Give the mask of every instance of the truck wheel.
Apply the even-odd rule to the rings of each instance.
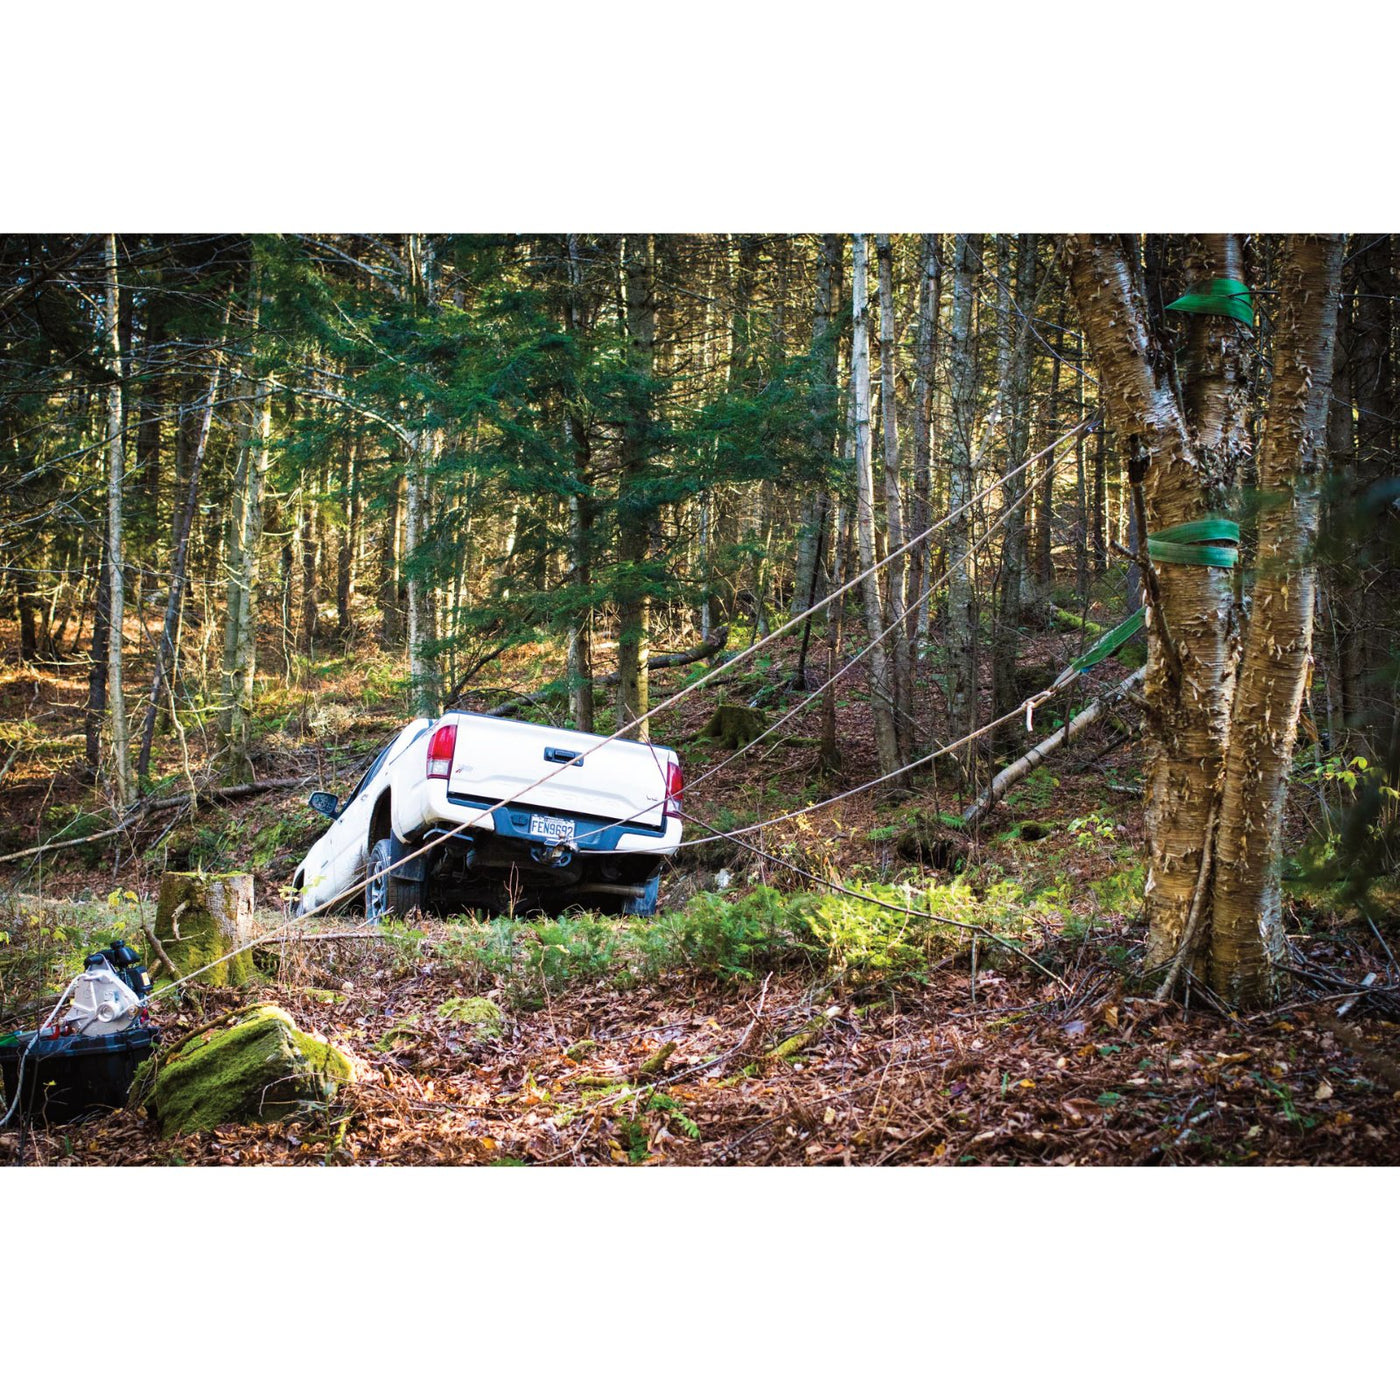
[[[649,917],[655,914],[659,895],[659,875],[654,875],[644,886],[644,893],[639,896],[623,899],[621,911],[622,915],[645,916]]]
[[[367,866],[367,882],[365,888],[365,910],[367,921],[375,924],[385,917],[404,918],[421,906],[422,894],[421,881],[403,879],[396,873],[384,873],[408,852],[392,837],[379,840],[371,850]]]

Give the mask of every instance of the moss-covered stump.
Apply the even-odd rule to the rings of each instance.
[[[764,733],[768,726],[766,714],[763,710],[740,705],[721,704],[697,737],[715,739],[721,747],[736,749],[754,740]]]
[[[182,978],[202,966],[208,969],[195,979],[200,984],[214,987],[247,985],[254,973],[252,949],[227,957],[234,949],[248,944],[253,936],[254,877],[246,873],[217,875],[198,872],[168,872],[162,876],[152,946],[147,960],[153,972],[169,976],[166,957]]]
[[[469,1029],[473,1039],[479,1042],[500,1039],[503,1033],[503,1016],[500,1007],[485,997],[469,998],[453,997],[443,1002],[437,1009],[438,1016]]]
[[[146,1106],[165,1137],[212,1129],[227,1123],[266,1122],[287,1116],[307,1103],[329,1103],[340,1084],[355,1081],[353,1063],[337,1048],[299,1029],[284,1009],[271,1005],[257,1005],[240,1014],[229,1024],[211,1028],[176,1049],[167,1059],[148,1061],[133,1083],[131,1104]]]

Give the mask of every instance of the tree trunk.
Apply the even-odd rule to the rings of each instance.
[[[578,405],[582,393],[576,385],[564,418],[573,458],[574,477],[582,489],[569,495],[569,582],[580,596],[569,620],[567,660],[571,727],[589,733],[595,726],[592,649],[592,607],[588,597],[592,582],[592,539],[593,517],[591,447],[587,424]],[[577,234],[567,235],[569,285],[565,316],[576,362],[584,352],[580,342],[586,328],[582,289],[582,268]]]
[[[108,426],[107,551],[110,620],[108,634],[107,684],[113,757],[112,773],[117,804],[123,810],[134,796],[123,685],[123,625],[124,603],[122,524],[124,459],[122,360],[119,330],[120,308],[116,235],[108,234],[106,246],[106,303],[104,316],[111,380],[108,391]]]
[[[953,299],[950,324],[950,376],[952,396],[952,425],[946,448],[949,467],[949,507],[951,515],[946,545],[951,569],[947,594],[949,671],[949,726],[954,739],[977,728],[978,707],[976,642],[978,620],[971,559],[972,520],[969,504],[975,492],[972,445],[976,403],[976,364],[971,341],[976,266],[980,263],[981,235],[958,234],[955,245]],[[971,781],[975,760],[975,748],[955,752],[967,778]]]
[[[251,782],[253,773],[249,752],[256,656],[257,587],[263,524],[263,486],[268,466],[271,425],[271,380],[262,379],[255,382],[240,445],[234,496],[230,506],[226,555],[227,582],[221,720],[224,742],[224,771],[229,782]]]
[[[896,554],[905,544],[898,433],[895,350],[896,333],[892,289],[892,245],[888,234],[876,234],[880,315],[881,405],[886,523],[886,556]],[[913,699],[912,691],[913,655],[905,617],[907,556],[901,555],[887,566],[889,621],[895,628],[889,638],[894,684],[893,702],[901,760],[907,760],[911,739]]]
[[[389,492],[385,514],[385,521],[380,538],[380,579],[378,595],[380,610],[380,643],[387,647],[399,646],[403,639],[403,615],[400,602],[399,554],[400,512],[400,499],[402,491],[402,477],[398,476],[393,481]]]
[[[839,234],[824,234],[818,256],[811,345],[814,380],[810,396],[812,426],[810,443],[814,463],[830,458],[834,434],[833,411],[837,401],[837,348],[831,325],[835,288],[840,279],[841,253]],[[828,535],[829,495],[824,489],[815,489],[804,504],[789,617],[797,617],[825,595],[825,551],[823,544]]]
[[[1282,820],[1286,786],[1309,661],[1315,594],[1313,556],[1319,513],[1319,456],[1326,430],[1343,241],[1334,237],[1291,236],[1277,283],[1273,371],[1267,427],[1258,460],[1260,503],[1255,586],[1240,677],[1235,693],[1218,826],[1209,964],[1212,987],[1232,1004],[1255,1005],[1269,1001],[1284,946],[1279,876]]]
[[[938,254],[938,235],[925,234],[921,237],[918,321],[915,358],[915,377],[912,425],[913,486],[912,534],[916,538],[926,533],[932,522],[933,476],[931,454],[932,418],[931,414],[939,309],[941,275]],[[913,551],[910,591],[918,600],[913,635],[920,642],[928,640],[931,602],[928,592],[934,548],[932,538],[925,538]]]
[[[217,356],[206,401],[199,418],[199,426],[191,451],[186,494],[183,506],[177,509],[174,524],[171,576],[161,635],[158,643],[152,685],[144,718],[137,771],[138,778],[143,785],[148,778],[154,732],[163,694],[169,686],[182,617],[187,578],[189,544],[198,503],[203,463],[206,454],[221,369]],[[230,312],[226,307],[225,330]]]
[[[624,319],[628,341],[627,362],[629,377],[622,447],[618,506],[620,579],[616,590],[619,622],[617,725],[621,727],[641,718],[649,708],[648,656],[651,596],[645,574],[651,527],[655,512],[650,500],[650,465],[655,344],[655,241],[652,235],[629,234],[623,245]],[[630,737],[646,741],[649,727],[644,720]]]
[[[879,761],[882,771],[888,774],[901,766],[899,738],[892,701],[892,680],[886,641],[879,640],[884,627],[879,574],[873,571],[876,557],[873,468],[872,463],[868,307],[868,235],[856,233],[853,237],[853,346],[852,355],[856,481],[856,519],[860,569],[868,574],[861,584],[866,629],[871,645],[869,656],[869,676]]]
[[[993,714],[1007,713],[1018,701],[1017,670],[1022,612],[1022,588],[1026,565],[1028,500],[1025,496],[1035,478],[1029,470],[1004,483],[1001,506],[1006,513],[993,659]],[[1021,234],[1018,239],[1016,286],[1016,338],[1011,380],[1004,475],[1027,460],[1030,441],[1030,382],[1031,362],[1030,325],[1035,312],[1037,275],[1037,235]]]
[[[95,605],[85,722],[85,772],[94,784],[101,773],[101,733],[107,698],[108,668],[108,649],[110,630],[110,570],[108,560],[109,539],[104,530]]]
[[[1172,964],[1168,984],[1183,964],[1207,975],[1218,993],[1241,1006],[1265,1003],[1273,993],[1272,961],[1281,949],[1278,862],[1283,797],[1310,647],[1313,589],[1310,555],[1317,521],[1316,453],[1325,429],[1340,251],[1335,238],[1290,238],[1275,306],[1274,378],[1260,466],[1259,568],[1243,666],[1236,676],[1233,590],[1228,568],[1162,557],[1149,574],[1148,737],[1149,961]],[[1121,441],[1135,438],[1142,459],[1133,483],[1151,535],[1220,510],[1249,440],[1240,352],[1245,332],[1231,316],[1203,314],[1192,321],[1185,401],[1163,377],[1141,292],[1119,241],[1079,236],[1067,240],[1074,294]],[[1242,267],[1233,237],[1212,235],[1187,245],[1190,278],[1241,277]]]
[[[353,571],[358,512],[359,494],[356,467],[358,439],[352,438],[348,447],[344,470],[344,484],[342,518],[337,555],[336,601],[338,631],[342,637],[348,636],[352,627],[351,608],[354,582]]]
[[[1146,822],[1149,850],[1147,891],[1149,963],[1165,964],[1181,946],[1206,848],[1227,739],[1235,672],[1232,580],[1230,569],[1163,562],[1155,568],[1158,598],[1153,602],[1145,696],[1150,706],[1147,725]],[[1119,239],[1073,235],[1066,242],[1073,294],[1101,379],[1102,389],[1120,441],[1138,439],[1148,531],[1154,533],[1222,510],[1230,482],[1211,478],[1180,399],[1156,367],[1160,362],[1138,280]],[[1198,317],[1216,363],[1223,369],[1236,359],[1243,328],[1230,317]],[[1201,425],[1205,439],[1219,446],[1223,433],[1243,427],[1225,410],[1219,382],[1214,391],[1201,383],[1196,397],[1214,422]],[[1230,454],[1217,452],[1217,461],[1225,465]]]

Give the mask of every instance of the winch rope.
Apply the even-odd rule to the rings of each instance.
[[[905,543],[905,544],[828,594],[824,599],[795,616],[726,661],[581,752],[579,760],[592,755],[711,682],[772,643],[883,568],[987,497],[990,493],[1028,469],[1047,454],[1052,456],[1061,445],[1099,423],[1097,416],[1089,416]],[[363,878],[335,896],[338,903],[362,891],[376,878],[383,878],[557,777],[562,768],[545,774],[490,807],[477,812],[454,827],[438,835],[378,872],[377,876]],[[281,927],[285,928],[311,917],[312,910],[290,916]],[[177,984],[167,984],[152,994],[153,998]],[[259,943],[277,935],[271,934],[254,942]]]
[[[679,842],[678,849],[706,844],[735,835],[744,835],[804,816],[881,785],[949,754],[1007,723],[1045,704],[1079,674],[1071,671],[1064,674],[1051,685],[1023,702],[1014,709],[994,719],[956,740],[902,766],[833,796],[799,809],[726,832]]]
[[[688,794],[784,726],[848,673],[905,621],[944,583],[961,567],[961,561],[949,568],[922,591],[899,615],[824,682],[789,709],[762,733],[696,777],[685,782],[685,790]],[[969,547],[965,558],[972,558],[997,534],[1023,502],[1027,500],[1060,462],[1068,458],[1068,452],[1065,457],[1051,461],[1037,477]],[[597,830],[606,831],[635,820],[660,806],[667,799],[661,799]]]
[[[579,754],[585,758],[626,735],[766,647],[899,558],[1048,455],[1053,457],[1059,447],[1100,424],[1097,415],[1090,415],[870,567],[858,573],[823,598],[688,685]],[[552,780],[561,770],[553,770],[420,846],[372,876],[361,879],[336,896],[337,904],[364,890],[373,880],[386,876]],[[287,929],[310,918],[315,911],[308,910],[286,917],[280,926],[256,937],[183,976],[156,988],[147,999],[147,1004],[197,978],[213,968],[256,947],[287,937]],[[1042,692],[1024,706],[946,747],[844,795],[848,796],[920,766],[980,736],[1053,694],[1053,689]],[[71,983],[41,1028],[46,1028],[71,990]],[[741,829],[739,834],[771,825],[772,821]],[[841,799],[837,797],[804,810],[814,810]],[[681,846],[697,844],[724,837],[708,837]],[[786,820],[804,813],[800,812],[773,821]],[[0,1126],[14,1113],[13,1105]]]

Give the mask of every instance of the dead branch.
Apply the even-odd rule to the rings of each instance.
[[[1067,724],[1057,728],[1020,758],[1002,770],[963,813],[963,821],[970,828],[984,819],[1008,789],[1035,770],[1062,745],[1072,742],[1116,704],[1127,697],[1144,677],[1146,668],[1140,668],[1090,705]]]

